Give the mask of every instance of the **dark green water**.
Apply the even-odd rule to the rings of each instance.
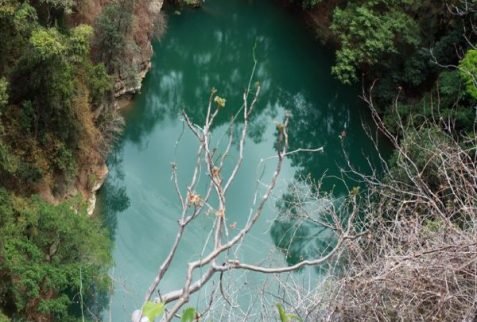
[[[107,321],[129,321],[132,310],[140,307],[145,293],[175,236],[180,208],[171,179],[170,162],[177,162],[181,187],[185,187],[192,173],[197,144],[193,136],[184,127],[179,113],[184,109],[198,125],[203,121],[210,89],[215,86],[228,101],[213,130],[217,141],[224,133],[228,120],[241,104],[241,95],[248,82],[253,66],[252,52],[255,45],[258,62],[255,80],[262,84],[262,92],[252,122],[243,165],[228,197],[228,222],[242,225],[247,218],[259,175],[267,182],[273,171],[273,162],[260,163],[261,159],[274,155],[275,127],[287,109],[292,115],[289,128],[290,149],[324,147],[324,153],[294,154],[287,160],[278,185],[260,220],[240,250],[240,259],[250,263],[292,263],[301,258],[313,256],[322,251],[327,237],[317,227],[297,226],[292,223],[275,221],[281,209],[277,207],[289,184],[301,176],[320,177],[327,173],[322,188],[326,191],[333,191],[333,198],[338,199],[346,194],[345,185],[336,177],[341,177],[340,167],[345,167],[343,149],[348,154],[353,165],[368,172],[366,158],[373,150],[362,128],[362,122],[369,123],[366,111],[357,97],[358,90],[341,86],[330,75],[332,55],[317,42],[300,18],[291,14],[272,1],[207,0],[202,10],[184,10],[181,15],[170,14],[168,31],[161,42],[155,42],[152,68],[144,82],[142,92],[125,114],[127,125],[121,140],[109,159],[110,175],[101,193],[101,208],[110,225],[114,244],[114,289],[109,310],[103,318]],[[202,245],[213,222],[213,216],[202,216],[190,227],[161,288],[163,293],[180,287],[183,283],[187,261],[197,258],[202,252]],[[207,298],[210,288],[192,298],[191,304],[200,306]],[[240,277],[250,284],[262,285],[263,276]],[[316,270],[306,270],[300,274],[314,275]],[[291,245],[288,238],[293,235],[298,238]],[[343,139],[338,138],[344,129],[347,136]],[[287,250],[279,251],[276,244]]]

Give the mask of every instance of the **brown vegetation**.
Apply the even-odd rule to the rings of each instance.
[[[369,188],[363,203],[364,220],[367,233],[366,238],[350,243],[345,256],[348,262],[343,276],[337,279],[337,283],[328,300],[328,319],[336,321],[432,321],[474,321],[477,315],[477,141],[476,135],[458,142],[450,135],[441,131],[435,124],[424,124],[417,130],[407,129],[400,140],[384,128],[383,123],[374,110],[378,125],[393,143],[396,149],[394,163],[386,172],[384,179],[362,176]],[[372,100],[367,101],[373,109]]]

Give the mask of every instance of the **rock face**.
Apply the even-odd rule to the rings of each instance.
[[[128,59],[125,70],[133,71],[133,73],[127,72],[125,73],[120,71],[116,76],[114,88],[114,96],[117,98],[126,95],[136,94],[141,88],[142,81],[151,67],[151,61],[153,50],[151,43],[156,28],[156,24],[160,24],[164,23],[160,16],[163,4],[163,0],[140,0],[135,3],[134,12],[135,18],[132,33],[132,39],[133,43],[138,50],[133,52]]]
[[[136,0],[134,6],[134,26],[133,24],[131,35],[128,35],[136,49],[133,52],[124,63],[124,68],[129,73],[120,73],[115,74],[114,97],[118,100],[126,96],[132,96],[140,90],[143,80],[151,66],[151,61],[153,50],[151,43],[155,33],[156,23],[162,24],[166,23],[161,19],[161,11],[164,0]],[[96,194],[103,184],[106,179],[108,172],[105,157],[99,153],[98,148],[93,146],[88,153],[89,154],[88,161],[80,167],[76,180],[59,196],[53,196],[48,190],[44,194],[46,199],[56,203],[63,199],[80,194],[87,200],[87,211],[89,215],[93,214],[96,203]],[[112,0],[94,0],[79,3],[78,13],[70,18],[70,24],[76,24],[85,23],[93,25],[96,18],[100,15],[103,8],[112,2]],[[165,30],[165,26],[159,26],[161,30]],[[115,101],[113,106],[120,106]]]
[[[89,192],[90,195],[88,200],[87,213],[91,216],[94,212],[94,211],[96,204],[96,194],[97,192],[101,187],[106,179],[107,175],[109,171],[105,163],[104,164],[96,169],[95,175],[95,180],[94,184]]]
[[[150,60],[145,60],[141,59],[140,61],[133,61],[132,64],[137,68],[137,72],[131,77],[123,77],[119,76],[115,83],[114,88],[114,94],[115,98],[119,98],[126,95],[136,94],[141,89],[142,81],[145,77],[151,66]],[[152,45],[149,51],[151,52],[150,56],[152,56]]]
[[[131,55],[130,59],[127,63],[130,70],[134,70],[134,74],[125,77],[119,73],[116,77],[114,88],[114,95],[117,100],[126,95],[134,96],[141,88],[142,82],[151,67],[151,60],[153,53],[153,48],[151,44],[157,23],[161,24],[165,23],[160,16],[163,4],[163,0],[140,0],[136,2],[134,9],[135,23],[133,29],[132,36],[135,44],[139,50],[133,55]],[[108,169],[104,161],[102,165],[97,169],[95,177],[96,179],[89,192],[88,205],[88,214],[92,215],[94,211],[96,202],[96,194],[103,184],[108,174]]]

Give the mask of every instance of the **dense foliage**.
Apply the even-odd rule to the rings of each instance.
[[[308,10],[311,15],[330,18],[327,26],[334,34],[333,40],[337,46],[335,63],[331,71],[343,84],[350,84],[362,81],[364,94],[370,93],[374,106],[380,114],[385,116],[385,125],[393,132],[404,136],[403,131],[413,131],[414,127],[430,122],[451,134],[456,138],[474,134],[475,118],[475,106],[477,102],[477,61],[475,20],[477,13],[475,1],[381,0],[348,0],[338,1],[314,1],[309,3],[313,8]],[[315,23],[318,35],[323,32],[321,23]],[[306,7],[307,1],[300,1]]]
[[[49,27],[42,24],[38,12],[42,12],[43,7],[35,8],[27,2],[7,1],[0,9],[0,34],[4,45],[0,51],[0,70],[3,77],[0,82],[1,125],[4,130],[0,140],[0,162],[1,184],[21,190],[29,190],[33,184],[44,182],[54,190],[58,188],[57,182],[67,182],[73,180],[77,170],[78,164],[82,162],[80,151],[101,136],[95,128],[91,106],[102,104],[105,94],[111,87],[111,82],[103,65],[94,65],[90,59],[90,44],[93,31],[90,26],[82,25],[72,28]],[[68,8],[69,2],[55,1],[43,1],[48,9]]]
[[[344,83],[356,82],[358,69],[363,70],[371,66],[378,64],[384,60],[389,60],[391,55],[401,54],[404,47],[415,47],[419,42],[419,29],[416,22],[403,10],[401,1],[378,0],[380,1],[367,1],[363,3],[350,1],[344,9],[336,8],[334,12],[332,29],[338,37],[342,47],[336,52],[337,60],[332,72]]]
[[[114,72],[120,69],[122,61],[122,57],[127,51],[129,43],[126,38],[132,27],[132,2],[128,1],[121,3],[113,3],[105,7],[101,15],[96,22],[96,37],[95,41],[100,53],[100,60],[105,62],[109,71]]]
[[[473,49],[469,49],[462,60],[460,61],[459,66],[460,75],[464,82],[466,87],[466,91],[473,99],[477,99],[477,85],[476,81],[477,69],[477,50]]]
[[[96,219],[87,217],[80,197],[53,206],[33,194],[38,193],[52,200],[61,201],[73,191],[77,181],[90,182],[90,178],[81,178],[91,165],[100,162],[103,157],[105,134],[111,116],[105,117],[111,110],[112,78],[103,64],[94,63],[91,58],[91,45],[95,34],[93,27],[74,20],[78,2],[73,0],[51,0],[29,1],[5,0],[0,2],[0,124],[0,313],[0,320],[11,318],[16,321],[72,321],[82,317],[80,308],[96,314],[99,309],[98,295],[104,294],[109,284],[107,273],[110,261],[108,236]]]
[[[109,266],[109,241],[95,218],[86,218],[79,198],[89,197],[98,182],[98,176],[104,176],[105,158],[123,124],[114,99],[118,91],[122,94],[138,87],[138,70],[147,68],[152,50],[150,46],[154,23],[162,4],[143,0],[0,0],[0,130],[0,321],[11,318],[16,321],[72,321],[80,317],[98,319],[95,315],[99,309],[96,297],[103,293],[108,285],[107,270]],[[58,205],[53,207],[42,199]]]
[[[387,125],[397,131],[398,118],[402,118],[404,123],[420,123],[425,119],[439,112],[441,118],[452,125],[454,133],[464,134],[473,131],[474,120],[473,116],[477,95],[475,84],[476,54],[472,47],[476,41],[474,25],[475,13],[473,1],[433,1],[357,0],[331,1],[315,2],[311,15],[329,16],[329,26],[337,43],[336,60],[331,72],[342,82],[348,85],[362,80],[365,88],[373,87],[374,100],[380,112],[386,114]]]
[[[0,189],[0,307],[17,321],[37,321],[53,320],[58,321],[73,321],[79,319],[70,308],[72,303],[78,303],[93,310],[92,301],[108,288],[107,270],[110,259],[107,236],[102,230],[98,222],[87,217],[83,207],[73,200],[58,206],[51,205],[36,197],[29,199],[19,198]],[[83,298],[87,299],[88,303],[79,303]]]

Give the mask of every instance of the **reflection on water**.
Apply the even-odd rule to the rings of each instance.
[[[334,219],[333,214],[336,214],[342,221],[343,217],[341,206],[345,197],[337,197],[330,193],[323,193],[314,190],[317,185],[310,179],[303,179],[294,181],[288,185],[288,189],[277,202],[278,216],[273,223],[271,230],[271,236],[276,246],[284,253],[286,260],[289,265],[293,265],[303,260],[318,258],[327,254],[336,244],[336,239],[330,227],[334,227]],[[324,271],[325,266],[316,267],[317,270]]]
[[[122,144],[118,143],[108,158],[109,174],[107,179],[101,188],[99,201],[97,207],[101,213],[101,216],[109,232],[111,238],[114,242],[118,218],[118,214],[126,210],[130,205],[130,200],[128,196],[126,187],[122,181],[124,180],[124,173],[121,166],[122,162],[120,153]]]
[[[256,169],[262,160],[274,155],[275,129],[286,111],[291,114],[289,129],[290,149],[324,147],[323,153],[292,153],[284,166],[279,184],[249,240],[241,246],[240,260],[251,263],[259,263],[265,259],[279,265],[293,264],[303,258],[311,258],[323,253],[333,246],[334,240],[320,222],[327,222],[326,210],[347,194],[340,170],[346,166],[344,150],[355,167],[367,171],[366,157],[372,148],[361,127],[367,119],[353,89],[341,86],[329,76],[332,58],[316,41],[300,20],[270,1],[208,0],[203,10],[188,10],[170,17],[168,32],[162,41],[153,44],[155,52],[151,69],[132,108],[125,112],[127,127],[109,161],[110,175],[102,191],[102,205],[114,239],[114,290],[110,308],[113,321],[127,321],[131,311],[140,306],[144,292],[166,254],[177,227],[178,202],[170,176],[170,162],[178,163],[180,187],[184,189],[194,167],[193,157],[197,146],[194,138],[183,126],[180,115],[183,109],[197,125],[204,121],[210,88],[217,87],[219,95],[228,101],[215,122],[214,134],[219,137],[225,133],[226,126],[241,107],[243,90],[249,82],[252,69],[254,48],[258,63],[253,83],[260,82],[262,90],[251,124],[242,169],[229,193],[227,202],[228,220],[240,227],[246,220],[257,186],[256,177],[270,178],[274,164],[265,162],[265,169]],[[164,282],[165,292],[183,284],[185,263],[203,253],[201,246],[213,220],[205,215],[192,225]],[[301,178],[321,178],[326,174],[321,187],[329,195],[308,200],[305,208],[297,206],[297,191],[311,193],[312,189]],[[248,292],[253,293],[252,287],[262,283],[263,276],[249,277]],[[238,133],[241,127],[239,117],[233,130]],[[231,161],[225,164],[224,173],[230,171]],[[197,298],[206,299],[207,295],[199,294]],[[311,215],[307,220],[303,216],[304,212]],[[234,149],[231,159],[238,153]]]

